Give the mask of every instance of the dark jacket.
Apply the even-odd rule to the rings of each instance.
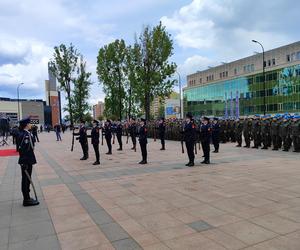
[[[98,126],[94,127],[93,127],[91,131],[91,135],[87,137],[90,137],[91,139],[91,144],[95,145],[99,144],[99,130],[100,130]]]
[[[137,128],[135,122],[133,125],[132,123],[129,127],[129,132],[131,137],[132,137],[136,136],[137,132]]]
[[[139,129],[139,142],[141,143],[145,143],[146,145],[147,141],[147,130],[146,126],[141,126]]]
[[[195,124],[191,121],[190,123],[186,123],[184,127],[184,141],[187,142],[193,142],[191,143],[195,142],[196,136],[196,129]]]
[[[205,142],[210,143],[211,135],[211,125],[209,124],[201,124],[200,127],[200,138],[201,142]]]
[[[20,130],[18,136],[18,143],[19,159],[18,163],[21,164],[27,164],[31,165],[36,164],[36,158],[34,152],[34,140],[32,136],[29,131],[24,130]]]
[[[105,138],[110,139],[112,136],[112,129],[111,124],[105,124],[104,127]]]
[[[165,123],[163,122],[161,123],[160,123],[158,128],[159,132],[159,136],[160,138],[164,137],[165,133]]]
[[[212,133],[212,138],[218,139],[220,134],[220,124],[218,123],[214,124],[211,125]]]
[[[79,135],[79,137],[75,139],[79,140],[79,142],[84,144],[87,143],[87,131],[85,127],[84,126],[80,128],[79,133],[74,133],[74,135]]]
[[[117,136],[122,136],[123,127],[122,124],[118,124],[116,127],[116,132]]]

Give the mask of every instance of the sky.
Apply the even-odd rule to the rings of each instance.
[[[93,84],[89,101],[92,105],[105,98],[96,75],[97,55],[100,47],[117,39],[124,39],[127,44],[133,44],[135,35],[140,33],[145,25],[155,26],[161,21],[171,35],[174,43],[174,53],[170,60],[176,62],[184,86],[186,82],[186,75],[201,70],[250,55],[261,50],[259,46],[250,41],[254,39],[260,41],[267,50],[298,41],[300,35],[298,25],[300,21],[300,1],[290,0],[274,0],[270,1],[258,0],[109,0],[0,0],[0,97],[16,98],[16,90],[19,83],[24,82],[20,89],[20,98],[44,99],[44,81],[48,79],[47,64],[53,55],[53,47],[62,44],[73,44],[84,57],[87,62],[88,71],[92,73]]]

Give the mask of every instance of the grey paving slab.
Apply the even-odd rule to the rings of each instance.
[[[3,201],[5,202],[0,202],[0,216],[3,215],[11,215],[12,211],[13,201]]]
[[[116,250],[137,250],[142,249],[136,242],[131,239],[122,239],[124,240],[120,240],[113,242],[112,243],[112,244]]]
[[[120,225],[114,222],[113,223],[105,224],[100,227],[101,230],[108,239],[111,242],[118,241],[123,239],[127,239],[131,237],[129,236]]]
[[[50,236],[55,234],[55,231],[52,224],[52,221],[41,221],[43,222],[39,222],[31,224],[26,224],[18,226],[12,227],[10,228],[9,237],[9,244],[14,243],[16,243],[24,241],[32,240],[46,236]]]
[[[125,183],[120,185],[123,187],[126,188],[133,187],[137,186],[132,183]]]
[[[52,179],[48,179],[42,180],[40,181],[40,185],[43,187],[51,185],[56,185],[61,184],[64,182],[59,178],[54,178]]]
[[[3,214],[5,215],[0,214],[0,229],[2,228],[6,228],[10,226],[11,216],[10,214]]]
[[[49,214],[48,209],[41,209],[36,211],[34,210],[28,210],[27,214],[26,212],[22,213],[13,214],[11,221],[11,226],[14,226],[26,224],[32,224],[41,221],[46,221],[51,219]]]
[[[5,229],[0,229],[0,249],[1,249],[7,246],[9,241],[9,228],[3,228]]]
[[[104,210],[99,210],[101,211],[93,212],[89,213],[89,214],[93,220],[96,224],[102,226],[100,225],[111,223],[115,222],[114,221],[110,215]]]
[[[34,239],[27,241],[23,241],[18,243],[10,244],[8,248],[10,250],[60,250],[61,248],[56,236],[49,236],[45,237]]]
[[[204,231],[215,228],[213,226],[209,224],[204,221],[200,220],[201,221],[196,221],[188,224],[189,227],[190,225],[190,227],[198,232]]]

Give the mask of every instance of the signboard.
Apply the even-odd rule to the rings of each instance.
[[[179,118],[180,116],[180,103],[179,99],[167,99],[165,103],[165,118]]]

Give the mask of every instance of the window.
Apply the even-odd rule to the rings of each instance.
[[[223,71],[222,76],[225,77],[225,72],[224,73]]]
[[[294,61],[296,56],[295,52],[294,54],[293,52],[291,55],[291,61]]]
[[[273,58],[272,61],[272,62],[273,67],[276,63],[275,58]]]
[[[209,81],[209,77],[207,75],[207,81]]]
[[[247,70],[247,66],[244,66],[243,68],[244,72],[245,74]]]
[[[271,60],[268,60],[268,66],[271,66]]]
[[[296,55],[296,60],[300,60],[300,51],[298,51]]]
[[[201,79],[200,77],[199,82],[202,83],[202,78]]]
[[[220,73],[220,78],[222,78],[222,73]]]
[[[254,70],[254,64],[251,64],[251,72],[255,71]]]
[[[262,66],[266,67],[267,63],[266,65],[266,61],[264,61],[264,65]]]
[[[286,57],[287,62],[290,62],[291,60],[289,53]]]
[[[234,69],[234,74],[237,75],[237,68]]]
[[[226,77],[228,77],[228,71],[226,71],[225,74]]]

